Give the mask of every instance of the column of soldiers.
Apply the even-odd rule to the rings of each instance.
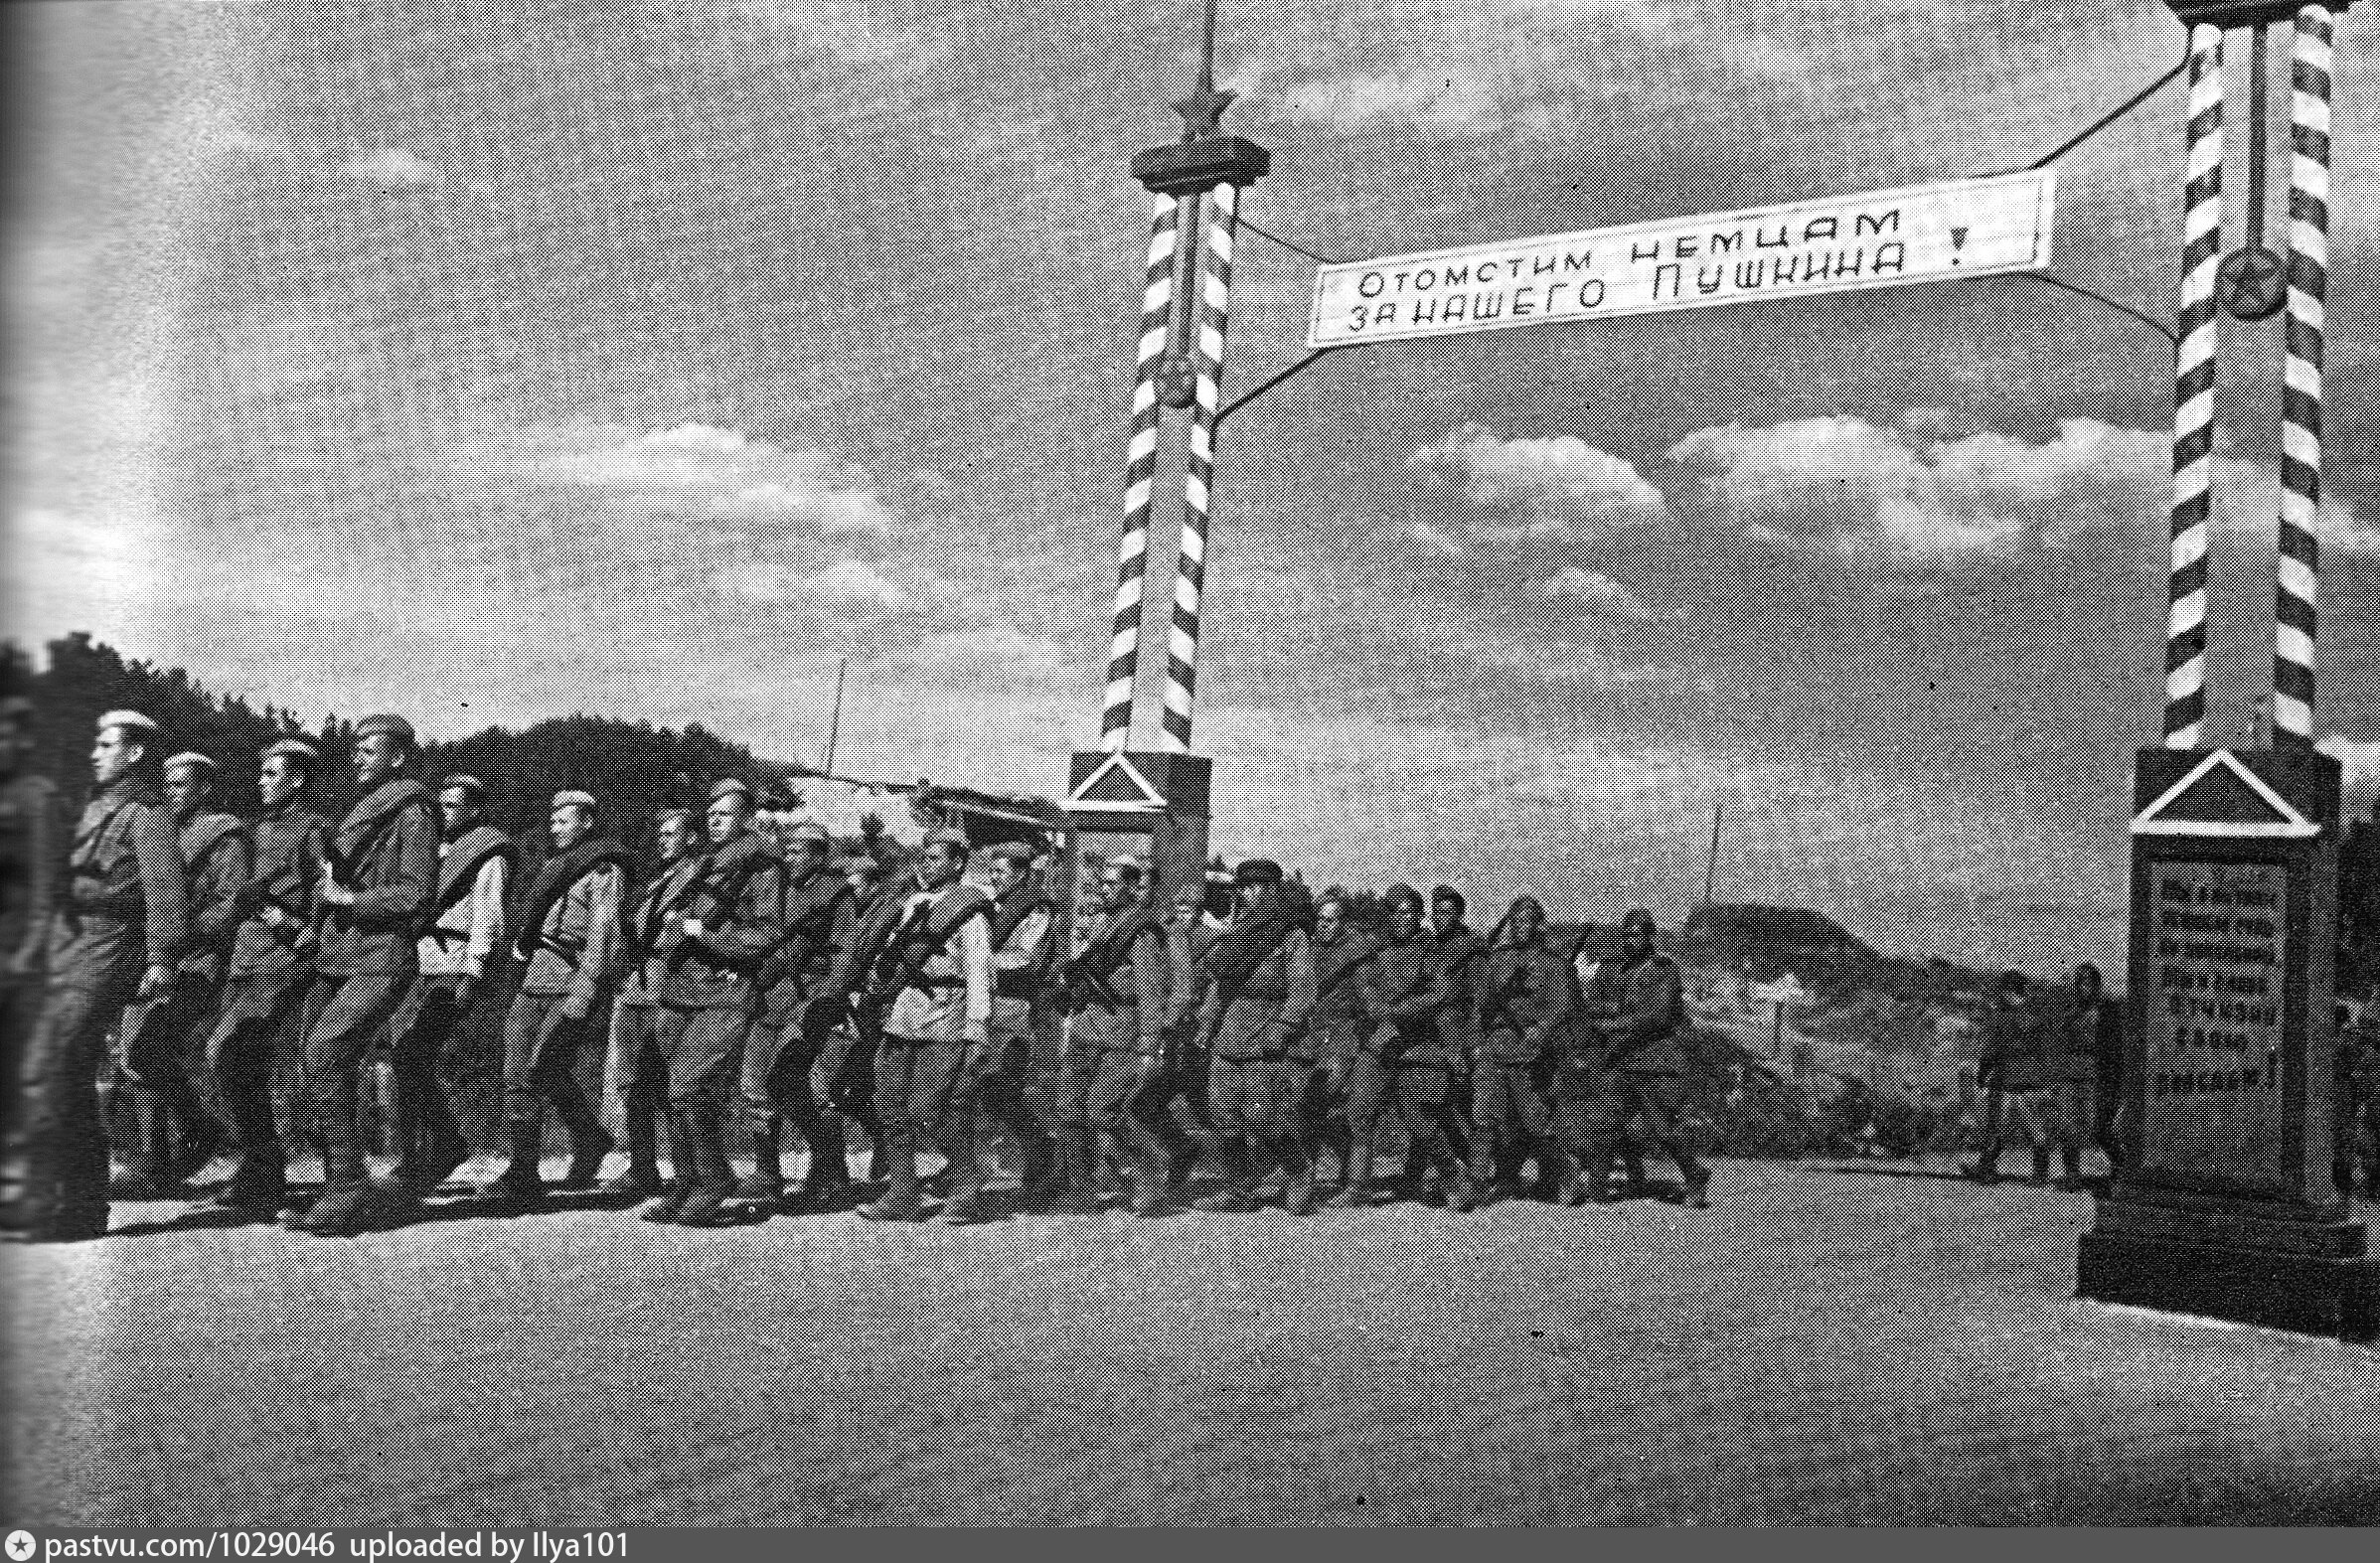
[[[1552,949],[1541,904],[1524,895],[1482,937],[1453,887],[1388,889],[1379,931],[1357,928],[1344,891],[1313,897],[1269,860],[1240,864],[1226,921],[1209,919],[1205,882],[1164,886],[1130,859],[1099,867],[1071,958],[1028,846],[990,848],[986,889],[968,881],[968,838],[937,830],[903,873],[867,858],[835,864],[830,835],[734,777],[712,786],[704,811],[664,811],[649,867],[600,828],[599,800],[574,788],[553,796],[540,867],[488,820],[488,787],[467,774],[424,785],[410,724],[376,714],[355,727],[356,801],[336,823],[308,806],[328,761],[302,738],[276,740],[259,755],[254,820],[234,814],[214,756],[171,748],[142,712],[110,710],[96,724],[92,795],[70,834],[53,787],[28,771],[30,708],[0,702],[0,1036],[22,1081],[5,1128],[26,1172],[8,1221],[36,1238],[80,1239],[106,1231],[110,1200],[169,1197],[227,1150],[234,1167],[209,1203],[329,1236],[392,1223],[445,1187],[470,1155],[444,1074],[471,1017],[513,988],[501,1028],[505,1169],[470,1197],[494,1209],[534,1208],[553,1190],[592,1190],[615,1150],[627,1167],[599,1189],[652,1221],[704,1226],[846,1208],[877,1221],[985,1219],[991,1133],[1015,1145],[1025,1206],[1096,1211],[1120,1173],[1130,1210],[1152,1216],[1187,1204],[1201,1161],[1215,1173],[1197,1208],[1243,1212],[1275,1198],[1292,1213],[1405,1196],[1465,1209],[1521,1191],[1574,1203],[1614,1199],[1614,1163],[1641,1188],[1647,1145],[1675,1160],[1684,1203],[1703,1205],[1708,1181],[1685,1127],[1682,985],[1648,912],[1630,911],[1611,959]],[[2122,1025],[2094,968],[2082,967],[2057,1048],[2042,1044],[2021,977],[2009,973],[1987,1017],[1985,1146],[1970,1175],[1994,1178],[2003,1132],[2028,1140],[2038,1182],[2055,1149],[2072,1184],[2088,1139],[2121,1162],[2127,1129],[2115,1116]],[[2341,1023],[2339,1179],[2380,1190],[2380,1026],[2367,1004]],[[373,1176],[359,1090],[367,1058],[387,1045],[391,1167]],[[130,1136],[113,1173],[101,1079],[117,1078]],[[322,1183],[295,1198],[287,1173],[293,1142],[320,1151]],[[579,1084],[579,1060],[601,1041],[608,1122]],[[567,1135],[567,1168],[551,1181],[542,1167],[548,1116]],[[286,1122],[277,1122],[274,1081],[288,1071],[300,1084]],[[803,1181],[786,1176],[785,1129],[807,1152]],[[851,1177],[848,1130],[871,1146],[865,1179]],[[1393,1183],[1381,1174],[1390,1128],[1405,1149]],[[1053,1071],[1035,1048],[1062,1033]]]

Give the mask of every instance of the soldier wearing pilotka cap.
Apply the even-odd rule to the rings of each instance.
[[[322,923],[304,1056],[311,1104],[324,1152],[324,1186],[312,1204],[288,1223],[295,1229],[329,1237],[356,1235],[395,1210],[406,1189],[372,1184],[356,1108],[362,1060],[400,1003],[418,968],[414,936],[436,893],[439,832],[433,798],[425,786],[402,773],[418,752],[413,728],[401,716],[379,714],[366,717],[354,728],[353,768],[362,792],[325,845],[323,872],[316,888]]]
[[[80,818],[69,857],[70,884],[51,922],[44,1006],[28,1049],[23,1078],[27,1170],[15,1221],[33,1241],[72,1241],[102,1235],[108,1219],[108,1148],[96,1090],[106,1033],[126,1005],[165,993],[188,938],[187,889],[179,841],[156,784],[157,723],[138,711],[118,709],[100,715],[91,759],[96,787]]]
[[[545,1192],[540,1171],[544,1109],[550,1102],[569,1135],[572,1157],[559,1188],[591,1188],[614,1143],[574,1075],[577,1052],[594,1030],[612,984],[628,854],[618,842],[596,835],[596,799],[582,790],[556,792],[549,814],[553,853],[532,881],[516,917],[514,953],[526,970],[505,1025],[504,1103],[510,1162],[504,1172],[480,1190],[483,1199],[515,1204],[534,1204]]]
[[[246,827],[238,817],[213,807],[217,763],[208,755],[189,750],[169,757],[163,766],[164,790],[184,858],[191,938],[165,991],[128,1009],[119,1029],[117,1065],[130,1091],[139,1138],[133,1155],[111,1185],[111,1193],[125,1198],[159,1198],[175,1190],[210,1162],[225,1138],[221,1127],[203,1105],[191,1074],[215,1016],[226,965],[240,917],[237,895],[249,878],[252,851]]]
[[[261,751],[257,786],[263,812],[251,828],[253,857],[249,879],[237,896],[240,920],[234,936],[222,1012],[206,1051],[238,1158],[230,1181],[212,1200],[217,1205],[270,1216],[285,1192],[285,1150],[274,1119],[271,1085],[280,1048],[295,1045],[301,1013],[314,976],[316,898],[332,822],[305,806],[304,794],[322,766],[320,750],[302,739],[284,737]]]

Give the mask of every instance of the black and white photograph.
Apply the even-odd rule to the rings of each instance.
[[[9,1563],[105,1556],[526,1563],[757,1555],[788,1527],[2362,1527],[2380,1515],[2380,0],[22,0],[4,11],[6,519],[0,534],[0,1287],[6,1290],[0,1518]]]

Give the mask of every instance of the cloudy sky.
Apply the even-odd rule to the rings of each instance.
[[[853,681],[837,769],[1051,793],[1095,735],[1147,200],[1124,170],[1135,149],[1171,138],[1195,49],[1192,6],[1093,0],[673,0],[650,4],[154,0],[14,7],[19,163],[8,186],[10,626],[33,640],[79,628],[230,690],[311,710],[397,707],[440,734],[581,710],[714,726],[779,756],[817,758],[838,655]],[[1713,804],[1727,808],[1720,894],[1816,904],[1887,948],[2035,963],[2118,952],[2130,751],[2154,735],[2170,416],[2169,348],[2136,321],[2026,280],[2004,278],[1516,331],[1341,353],[1225,426],[1195,746],[1218,760],[1217,849],[1279,853],[1319,879],[1452,878],[1489,903],[1532,887],[1568,911],[1691,904]],[[1316,250],[1346,258],[1788,201],[2022,167],[2173,64],[2183,31],[2156,0],[1883,0],[1850,24],[1820,0],[1314,0],[1291,8],[1225,4],[1220,72],[1243,95],[1229,122],[1275,152],[1246,215]],[[2321,718],[2368,795],[2380,774],[2380,50],[2361,7],[2341,21]],[[2278,323],[2230,329],[2216,581],[2215,738],[2240,737],[2268,681]],[[2056,273],[2160,316],[2171,313],[2181,111],[2177,85],[2061,162]],[[1251,234],[1242,244],[1228,376],[1241,389],[1299,356],[1312,264]]]

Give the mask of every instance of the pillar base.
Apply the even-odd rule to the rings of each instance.
[[[2355,1220],[2280,1220],[2247,1213],[2216,1213],[2103,1198],[2094,1229],[2078,1239],[2077,1297],[2096,1301],[2150,1308],[2350,1340],[2380,1339],[2380,1259],[2368,1255],[2368,1229]]]

